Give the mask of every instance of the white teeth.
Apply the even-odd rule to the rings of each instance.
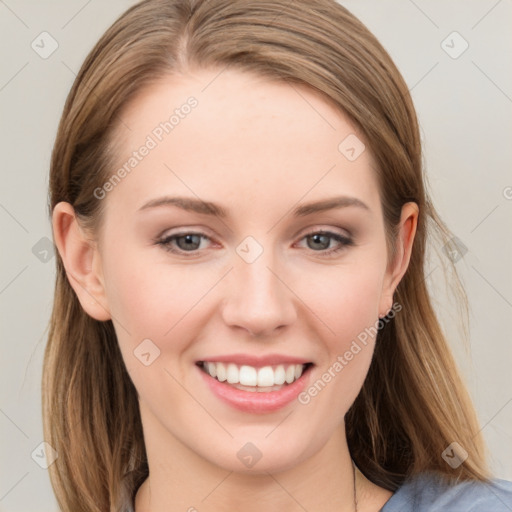
[[[224,382],[227,378],[226,373],[226,369],[223,363],[208,363],[208,371],[212,377],[216,377],[220,382]],[[213,370],[212,372],[212,368],[213,366]]]
[[[227,367],[227,382],[231,384],[234,384],[239,383],[239,372],[238,367],[234,364],[230,363]]]
[[[287,383],[291,383],[294,381],[295,377],[295,367],[294,365],[287,367],[285,379]]]
[[[204,362],[203,367],[207,373],[221,382],[227,381],[227,383],[236,385],[265,388],[271,388],[274,386],[280,386],[285,383],[290,384],[302,376],[305,366],[301,364],[289,365],[266,366],[259,369],[248,365],[237,366],[233,363],[226,364],[221,362]]]
[[[284,384],[286,377],[286,373],[283,365],[280,365],[275,369],[274,374],[274,384],[276,385],[280,385]]]
[[[212,377],[216,377],[217,375],[217,367],[215,364],[207,363],[209,362],[205,363],[207,366],[207,370]]]
[[[274,372],[271,366],[267,366],[259,369],[258,372],[258,387],[269,387],[274,385]]]
[[[247,366],[245,365],[240,367],[239,376],[239,383],[246,386],[254,386],[258,385],[258,374],[257,370],[253,367]]]

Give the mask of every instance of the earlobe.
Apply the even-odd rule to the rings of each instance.
[[[412,251],[413,244],[416,232],[419,209],[417,204],[413,202],[405,203],[402,209],[398,239],[396,240],[397,246],[397,250],[394,262],[391,262],[386,273],[381,298],[381,302],[379,312],[379,317],[384,317],[392,307],[393,303],[393,295],[397,287],[408,267]]]
[[[54,239],[65,268],[68,279],[86,313],[98,321],[105,321],[111,319],[111,315],[108,306],[104,287],[99,255],[96,243],[88,237],[80,225],[71,204],[64,202],[60,202],[55,206],[52,216],[52,222]]]

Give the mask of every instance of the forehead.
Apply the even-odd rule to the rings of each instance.
[[[355,159],[347,158],[345,140],[358,145],[357,152],[363,147],[363,137],[345,115],[316,91],[304,85],[285,83],[247,72],[214,69],[210,70],[196,70],[183,75],[170,75],[147,87],[123,110],[117,136],[119,150],[118,167],[125,165],[142,146],[151,147],[137,161],[113,196],[121,191],[131,194],[132,204],[139,206],[157,192],[191,192],[207,201],[210,194],[225,195],[227,199],[237,199],[241,194],[248,200],[265,197],[267,206],[274,199],[282,203],[287,196],[297,202],[306,194],[310,200],[333,190],[358,196],[367,203],[379,200],[370,152],[366,149]]]
[[[244,137],[248,132],[260,129],[277,131],[284,127],[291,137],[301,134],[311,137],[315,132],[337,131],[341,128],[354,133],[354,127],[333,102],[319,92],[305,85],[268,78],[251,72],[229,69],[199,69],[185,74],[169,75],[143,88],[123,110],[118,131],[126,141],[137,143],[129,135],[139,135],[132,130],[151,133],[158,124],[170,120],[174,114],[180,117],[174,120],[174,136],[184,128],[177,129],[183,118],[178,111],[186,109],[187,100],[194,98],[197,103],[192,112],[190,124],[196,126],[202,124],[210,128],[213,122],[218,129],[211,137],[220,140],[223,133],[228,133],[233,136]],[[206,129],[201,135],[206,136]]]

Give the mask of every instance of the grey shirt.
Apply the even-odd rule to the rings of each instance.
[[[485,483],[472,481],[453,484],[446,484],[436,473],[422,473],[406,480],[402,485],[391,497],[381,509],[380,512],[506,512],[512,512],[512,482],[500,479],[494,479],[489,483]]]

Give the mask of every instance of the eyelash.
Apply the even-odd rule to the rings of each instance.
[[[318,251],[311,250],[317,252],[326,257],[332,256],[349,247],[355,245],[353,240],[350,238],[334,232],[323,230],[315,231],[305,234],[301,239],[302,240],[315,235],[323,235],[335,240],[341,244],[339,247]],[[172,248],[171,243],[177,239],[189,235],[193,235],[208,239],[209,237],[199,232],[194,232],[186,232],[178,233],[168,236],[156,241],[157,245],[161,245],[165,250],[172,253],[181,255],[198,253],[198,250],[186,251],[180,249]]]

